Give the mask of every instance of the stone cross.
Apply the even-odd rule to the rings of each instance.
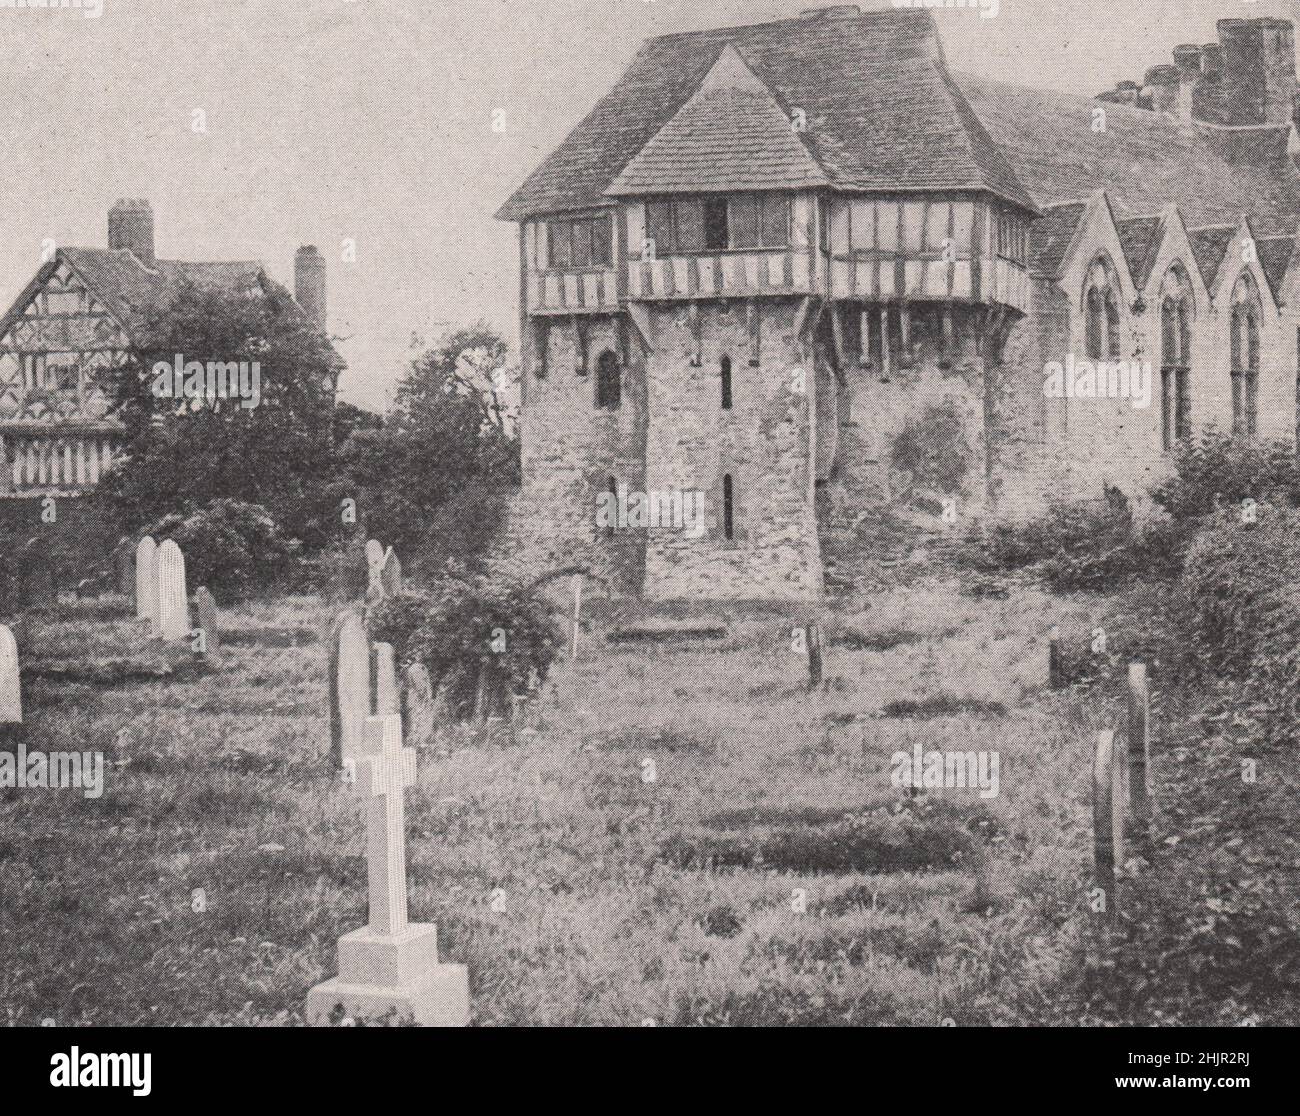
[[[378,541],[371,539],[366,543],[365,552],[368,570],[368,578],[367,599],[383,597],[382,573],[385,555],[384,548]]]
[[[416,777],[416,752],[402,745],[400,716],[390,715],[367,718],[364,729],[366,754],[357,760],[356,785],[360,794],[370,800],[367,827],[367,851],[369,890],[369,926],[372,933],[396,935],[404,932],[408,923],[407,885],[406,875],[404,794],[407,787],[414,785]]]
[[[150,621],[151,634],[156,637],[159,633],[158,601],[157,590],[157,545],[153,537],[145,536],[137,545],[135,553],[135,584],[136,614],[138,619]]]
[[[195,596],[195,603],[198,629],[203,633],[203,652],[208,655],[218,654],[220,647],[219,616],[215,600],[207,587],[200,587]]]
[[[365,720],[371,714],[370,657],[368,641],[363,621],[355,612],[349,612],[340,616],[335,623],[331,640],[330,693],[331,753],[337,766],[361,754],[362,732]]]
[[[389,547],[386,552],[380,569],[380,581],[385,597],[391,597],[400,596],[403,590],[403,582],[401,564],[393,548]]]
[[[22,720],[19,656],[15,639],[10,629],[0,624],[0,726],[8,724],[20,724]]]
[[[185,640],[190,637],[191,630],[189,616],[184,557],[178,545],[169,538],[157,550],[157,580],[159,634],[163,640],[169,642]]]

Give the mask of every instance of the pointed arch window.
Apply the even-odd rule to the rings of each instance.
[[[1119,284],[1115,270],[1108,259],[1102,255],[1090,267],[1085,286],[1083,306],[1085,317],[1085,346],[1087,358],[1094,361],[1120,360],[1120,345]]]
[[[1253,436],[1257,430],[1261,308],[1258,290],[1249,272],[1243,272],[1233,287],[1231,329],[1231,370],[1233,413],[1233,432],[1238,435]]]
[[[595,403],[598,409],[617,410],[621,407],[622,386],[621,381],[621,369],[618,355],[607,349],[599,358],[597,364],[596,389]]]
[[[1164,450],[1170,450],[1179,442],[1188,441],[1190,433],[1191,322],[1194,316],[1194,303],[1191,285],[1183,268],[1175,263],[1168,271],[1161,290],[1161,394],[1162,442]]]

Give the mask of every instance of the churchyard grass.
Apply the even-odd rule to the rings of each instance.
[[[1124,693],[1046,690],[1046,638],[1052,622],[1080,642],[1107,602],[1017,589],[1007,601],[971,601],[946,582],[882,594],[861,610],[823,610],[825,684],[812,694],[791,634],[806,618],[772,606],[720,607],[730,626],[725,640],[607,645],[600,636],[629,612],[592,603],[578,661],[559,660],[549,682],[513,725],[440,726],[406,801],[411,919],[438,924],[440,957],[470,966],[472,1018],[477,1025],[892,1024],[1086,1022],[1078,1006],[1091,858],[1089,762],[1096,731],[1119,717]],[[335,972],[337,937],[366,923],[363,807],[329,761],[326,674],[331,609],[309,597],[222,609],[222,653],[200,676],[77,689],[75,700],[38,681],[27,706],[27,749],[102,749],[107,765],[103,798],[88,801],[72,790],[0,790],[0,1012],[14,1024],[273,1024],[301,1022],[305,990]],[[64,608],[64,617],[33,620],[24,633],[24,661],[148,655],[140,624]],[[891,784],[892,753],[925,749],[998,753],[999,795],[983,799],[978,789],[928,789],[914,797]],[[881,717],[881,709],[906,700],[953,715]],[[318,632],[314,643],[257,634]]]

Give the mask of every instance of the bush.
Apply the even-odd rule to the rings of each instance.
[[[467,574],[462,567],[452,566],[431,581],[428,592],[411,592],[379,602],[371,612],[371,630],[375,640],[391,643],[402,664],[420,662],[426,667],[435,690],[441,689],[450,710],[460,718],[502,711],[508,694],[522,694],[545,679],[560,641],[547,605],[534,591]]]
[[[909,476],[913,484],[939,493],[950,494],[960,492],[969,467],[968,459],[969,449],[961,416],[951,404],[944,406],[930,406],[919,418],[909,421],[894,439],[891,449],[891,464],[894,469]]]
[[[297,543],[287,540],[264,508],[232,499],[216,499],[200,509],[166,516],[155,523],[146,531],[160,543],[166,539],[173,539],[185,554],[187,581],[190,587],[205,586],[224,602],[245,597],[277,587],[292,565],[299,548]]]
[[[1176,521],[1185,521],[1210,514],[1222,506],[1239,505],[1248,498],[1258,502],[1273,501],[1294,505],[1300,504],[1300,472],[1297,468],[1296,450],[1289,443],[1277,441],[1266,442],[1228,437],[1212,429],[1197,441],[1181,444],[1176,452],[1176,476],[1152,491],[1153,499]]]

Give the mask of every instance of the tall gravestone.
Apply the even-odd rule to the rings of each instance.
[[[407,667],[403,674],[402,707],[403,725],[408,745],[418,749],[430,746],[434,736],[434,694],[428,670],[422,663],[414,663]]]
[[[209,655],[216,655],[220,649],[219,616],[215,600],[207,587],[200,587],[195,594],[195,605],[197,628],[202,633],[203,653]]]
[[[166,642],[186,640],[190,637],[191,629],[190,625],[184,556],[177,544],[169,538],[159,547],[157,555],[157,588],[160,637]]]
[[[365,754],[356,761],[356,790],[367,802],[368,925],[339,938],[339,975],[309,990],[305,1012],[309,1025],[327,1025],[338,1014],[360,1021],[390,1017],[424,1026],[466,1026],[469,1021],[468,975],[464,965],[439,963],[436,925],[408,922],[405,846],[404,793],[416,777],[416,751],[402,745],[400,716],[369,717],[365,724]]]
[[[0,731],[6,726],[22,724],[22,711],[20,681],[20,667],[17,645],[11,630],[4,625],[0,625]]]
[[[152,537],[146,536],[137,544],[135,552],[135,583],[136,615],[139,620],[147,620],[151,627],[151,633],[155,638],[159,633],[157,578],[157,544]]]
[[[342,615],[336,620],[331,640],[330,693],[331,754],[337,767],[360,754],[364,721],[372,713],[370,653],[364,622],[356,613],[350,612]]]
[[[393,597],[400,596],[403,590],[403,582],[401,564],[393,548],[389,546],[382,563],[380,573],[380,584],[385,597]]]
[[[368,573],[368,583],[366,595],[367,601],[381,599],[383,595],[382,575],[385,553],[383,546],[378,541],[371,539],[366,544],[365,551]]]

